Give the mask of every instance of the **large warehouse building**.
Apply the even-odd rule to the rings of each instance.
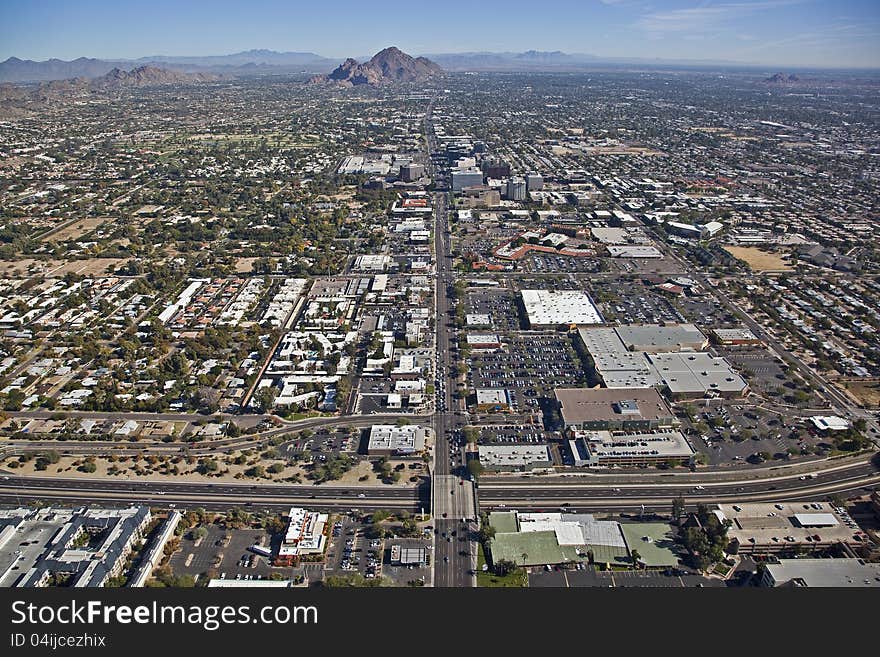
[[[700,350],[707,346],[707,338],[693,324],[671,324],[667,325],[631,325],[615,327],[579,327],[578,333],[593,362],[596,375],[605,387],[617,389],[656,386],[663,388],[673,399],[685,399],[709,396],[739,397],[747,392],[747,383],[724,358],[714,356]]]
[[[543,290],[521,290],[521,297],[531,327],[553,327],[565,324],[592,325],[603,323],[602,316],[587,293],[582,291],[564,290],[555,291]]]
[[[593,361],[596,374],[606,388],[645,388],[658,384],[659,380],[656,374],[650,367],[643,353],[629,351],[613,327],[579,327],[578,333]]]
[[[684,351],[699,351],[708,347],[708,339],[693,323],[682,324],[638,324],[617,326],[615,330],[621,340],[629,351],[642,351],[654,353]]]
[[[748,385],[724,358],[712,356],[704,352],[674,353],[646,354],[651,365],[657,373],[662,385],[673,399],[685,399],[715,394],[725,397],[741,396],[747,391]]]
[[[616,430],[637,431],[652,430],[671,427],[675,421],[672,411],[655,388],[625,389],[616,389],[556,388],[555,394],[565,426],[569,429],[592,430]]]

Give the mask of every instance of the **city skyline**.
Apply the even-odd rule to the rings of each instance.
[[[831,5],[817,0],[766,0],[727,2],[666,1],[659,5],[639,0],[592,0],[582,3],[554,0],[537,8],[525,2],[472,6],[455,0],[432,12],[401,2],[387,3],[381,12],[367,12],[362,4],[344,0],[331,8],[259,0],[244,6],[234,2],[192,3],[181,8],[165,0],[130,2],[121,7],[99,0],[73,4],[53,0],[31,3],[13,0],[0,6],[0,60],[12,57],[37,60],[88,57],[103,59],[134,59],[161,56],[221,55],[254,49],[311,52],[330,58],[363,57],[392,43],[413,54],[480,52],[560,51],[611,60],[633,58],[644,59],[710,61],[750,65],[827,68],[880,68],[880,7],[866,0],[849,0]],[[136,32],[124,27],[137,24]]]

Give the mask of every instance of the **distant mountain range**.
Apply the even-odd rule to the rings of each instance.
[[[116,68],[126,72],[144,65],[185,72],[223,73],[231,75],[309,73],[323,73],[342,63],[340,58],[327,58],[312,52],[278,52],[270,50],[249,50],[227,55],[199,56],[153,56],[130,60],[106,60],[82,57],[71,61],[56,59],[41,61],[24,60],[12,57],[0,63],[0,82],[36,82],[77,78],[97,78]],[[707,60],[680,60],[637,58],[609,58],[589,54],[530,50],[523,52],[475,52],[427,54],[414,60],[425,60],[448,71],[497,72],[572,72],[605,68],[630,67],[661,67],[700,68],[711,67],[767,70],[763,67],[734,62]],[[354,65],[348,62],[347,67],[354,69]]]
[[[266,50],[252,50],[229,55],[178,57],[162,56],[146,57],[135,60],[103,60],[83,57],[69,61],[54,59],[43,61],[24,60],[12,57],[0,63],[0,82],[36,82],[77,78],[94,78],[102,76],[115,69],[126,71],[145,66],[188,72],[222,73],[299,72],[321,72],[337,64],[341,60],[325,58],[313,53],[303,52],[278,52]]]
[[[329,74],[316,76],[310,79],[309,83],[330,83],[345,86],[357,86],[361,85],[380,86],[388,84],[421,82],[442,74],[444,70],[432,61],[423,57],[414,58],[395,47],[388,47],[377,53],[368,61],[362,64],[351,58],[347,59]]]
[[[23,115],[33,111],[38,111],[49,104],[74,97],[82,97],[93,93],[128,88],[135,88],[174,84],[187,84],[212,81],[218,79],[218,75],[207,73],[186,73],[150,66],[141,66],[128,71],[115,68],[101,76],[93,78],[79,77],[69,79],[45,81],[35,85],[23,85],[11,83],[0,84],[0,116],[6,117]]]

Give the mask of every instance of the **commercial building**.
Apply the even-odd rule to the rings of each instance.
[[[735,328],[718,328],[712,330],[714,341],[718,344],[725,346],[760,345],[762,340],[759,340],[750,329],[743,327],[737,327]]]
[[[671,427],[674,422],[673,413],[655,388],[614,389],[557,388],[554,392],[565,425],[567,429],[637,431],[651,430]]]
[[[626,245],[629,241],[629,233],[625,228],[601,226],[603,227],[593,227],[589,230],[593,238],[603,244],[610,245]]]
[[[62,586],[79,588],[105,586],[110,579],[123,573],[126,561],[135,544],[145,537],[145,532],[152,518],[149,506],[134,506],[122,509],[79,508],[74,510],[55,508],[0,510],[0,587],[33,587]]]
[[[708,341],[705,335],[694,325],[690,323],[682,324],[640,324],[618,326],[614,329],[627,349],[631,351],[642,351],[654,353],[680,351],[700,351],[708,346]]]
[[[575,467],[600,467],[613,466],[634,467],[654,465],[662,463],[673,465],[691,465],[696,452],[682,433],[677,430],[671,430],[647,432],[623,432],[575,430],[571,432],[568,443]]]
[[[520,290],[521,298],[531,327],[551,327],[565,324],[572,325],[591,325],[603,323],[603,318],[587,293],[582,291],[560,290],[556,291],[542,290]]]
[[[578,334],[593,362],[596,375],[607,388],[645,388],[658,384],[659,380],[656,373],[649,365],[643,353],[636,353],[629,351],[614,328],[606,327],[578,327]]]
[[[467,334],[466,338],[467,346],[474,350],[484,351],[500,349],[502,345],[500,338],[497,334],[484,334]]]
[[[605,248],[610,257],[621,258],[663,259],[663,254],[656,247],[647,245],[607,245]]]
[[[479,445],[478,450],[480,463],[485,469],[500,471],[524,470],[549,467],[551,463],[550,453],[547,445]]]
[[[513,177],[508,180],[506,187],[506,199],[514,201],[525,201],[527,197],[527,188],[526,181],[520,177]]]
[[[539,174],[531,173],[526,176],[527,189],[529,192],[536,191],[540,191],[543,187],[543,177]]]
[[[825,587],[865,587],[880,588],[880,563],[867,563],[861,559],[851,558],[836,559],[822,558],[811,559],[800,558],[796,559],[781,559],[776,563],[765,563],[765,568],[761,578],[761,585],[767,587],[783,587],[783,586],[820,588]]]
[[[661,386],[675,399],[697,398],[712,395],[731,397],[747,393],[747,383],[725,359],[698,350],[707,346],[706,338],[693,324],[671,324],[667,325],[630,325],[613,328],[603,327],[579,327],[578,333],[593,362],[597,377],[609,388]]]
[[[467,208],[496,207],[501,204],[501,195],[499,190],[481,184],[481,185],[463,186],[459,193],[459,205]]]
[[[701,227],[697,225],[693,225],[680,222],[670,221],[665,222],[666,229],[671,233],[684,237],[696,239],[700,239],[703,235]]]
[[[480,186],[483,182],[483,173],[478,169],[471,168],[467,169],[456,169],[451,172],[451,184],[453,193],[461,192],[463,188],[468,187]]]
[[[207,588],[291,588],[296,585],[290,580],[275,580],[263,579],[259,580],[255,579],[243,580],[214,578],[208,581]]]
[[[428,564],[427,549],[423,546],[404,546],[399,544],[391,545],[390,556],[391,565],[422,567]]]
[[[492,178],[497,179],[509,177],[511,173],[510,165],[506,162],[496,158],[487,158],[482,161],[481,164],[482,175],[488,178]]]
[[[307,555],[323,553],[326,543],[325,526],[328,520],[328,514],[310,511],[300,507],[290,507],[288,525],[281,543],[278,554],[279,558],[286,559]]]
[[[424,165],[415,163],[411,163],[400,166],[400,179],[405,182],[414,182],[425,176],[426,171]]]
[[[674,530],[668,523],[622,523],[606,520],[598,520],[590,514],[536,513],[511,512],[491,512],[489,522],[496,532],[491,544],[492,557],[495,562],[503,559],[525,566],[535,566],[593,562],[613,566],[627,566],[631,564],[631,552],[637,549],[642,565],[649,568],[664,568],[678,565],[679,561],[674,546]]]
[[[524,566],[538,566],[577,562],[587,563],[591,555],[596,563],[627,564],[629,557],[629,552],[619,523],[612,521],[598,521],[590,514],[534,513],[513,512],[491,512],[489,519],[490,524],[496,531],[491,547],[493,561],[508,560]]]
[[[504,389],[478,389],[476,392],[476,403],[478,411],[497,411],[510,409],[511,403],[511,396],[508,390]]]
[[[662,386],[673,399],[684,399],[702,397],[709,395],[728,397],[743,396],[746,392],[749,386],[724,358],[712,356],[704,352],[692,353],[662,353],[646,354],[647,359],[659,378]]]
[[[842,544],[853,547],[867,544],[868,538],[844,510],[827,502],[790,502],[786,503],[761,503],[718,505],[714,512],[721,521],[729,520],[731,524],[727,533],[732,553],[766,554],[800,550],[819,550]]]
[[[840,431],[845,431],[849,429],[851,424],[847,419],[837,416],[812,416],[809,419],[818,433],[828,433]]]
[[[489,314],[466,314],[466,326],[471,327],[487,327],[491,326],[491,318]]]
[[[370,430],[368,445],[368,453],[372,455],[410,455],[418,453],[424,449],[426,437],[426,428],[416,425],[405,425],[401,426],[391,425],[373,425]]]

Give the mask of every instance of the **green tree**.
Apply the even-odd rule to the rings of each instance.
[[[683,515],[684,515],[686,503],[682,495],[680,495],[673,499],[672,508],[672,517],[675,522],[679,522]]]
[[[470,459],[467,464],[467,468],[470,475],[473,480],[478,480],[481,475],[483,471],[483,467],[478,459]]]

